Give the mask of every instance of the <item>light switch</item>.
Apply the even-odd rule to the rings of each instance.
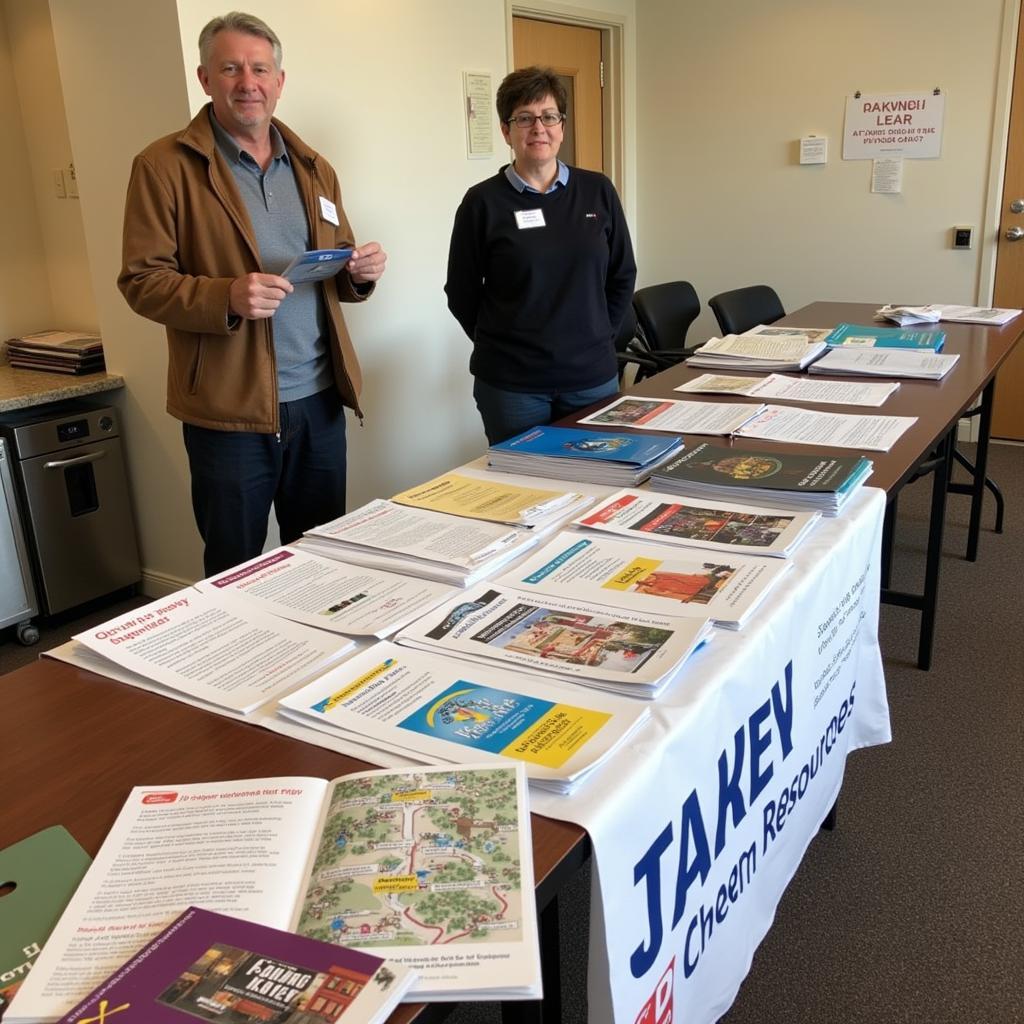
[[[79,194],[75,169],[72,162],[63,172],[67,194],[70,198],[78,198]]]
[[[58,168],[51,171],[55,196],[60,199],[66,198],[66,189],[62,170]]]

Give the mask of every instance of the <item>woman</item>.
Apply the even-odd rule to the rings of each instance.
[[[618,392],[614,338],[633,296],[636,269],[628,230],[615,188],[603,174],[567,166],[558,159],[566,107],[566,91],[552,70],[532,66],[507,75],[497,92],[497,108],[503,136],[515,155],[512,163],[468,191],[457,212],[451,240],[446,288],[449,308],[474,344],[469,370],[474,376],[474,395],[490,445],[540,424],[546,424]]]

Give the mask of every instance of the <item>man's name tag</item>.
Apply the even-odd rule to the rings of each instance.
[[[319,199],[322,216],[325,220],[339,227],[339,220],[336,205],[324,196],[320,196]]]
[[[519,229],[535,228],[546,226],[544,217],[543,210],[539,209],[521,210],[515,211],[515,218]]]

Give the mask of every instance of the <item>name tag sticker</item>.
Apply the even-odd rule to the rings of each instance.
[[[336,205],[324,196],[319,196],[322,218],[336,226],[339,226],[339,220]]]
[[[515,218],[519,229],[524,229],[542,227],[546,225],[542,209],[521,210],[515,211]]]

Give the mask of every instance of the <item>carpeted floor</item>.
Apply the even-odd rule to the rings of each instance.
[[[777,917],[724,1024],[1013,1024],[1024,1020],[1024,638],[1020,624],[1024,562],[1024,447],[995,445],[990,455],[991,471],[1007,498],[1006,532],[1000,537],[991,532],[992,506],[988,499],[978,562],[964,562],[968,498],[953,495],[949,500],[934,666],[927,674],[915,669],[918,613],[883,606],[881,631],[894,738],[892,744],[855,753],[849,760],[839,806],[839,828],[816,837],[778,909]],[[564,1021],[585,1022],[586,906],[590,884],[584,871],[562,901]],[[930,481],[922,481],[901,495],[894,586],[921,589]],[[0,672],[10,671],[75,632],[132,606],[126,601],[81,619],[44,629],[40,648],[24,649],[6,637],[0,645]],[[501,1018],[496,1004],[466,1004],[448,1018],[455,1024],[493,1024]]]

